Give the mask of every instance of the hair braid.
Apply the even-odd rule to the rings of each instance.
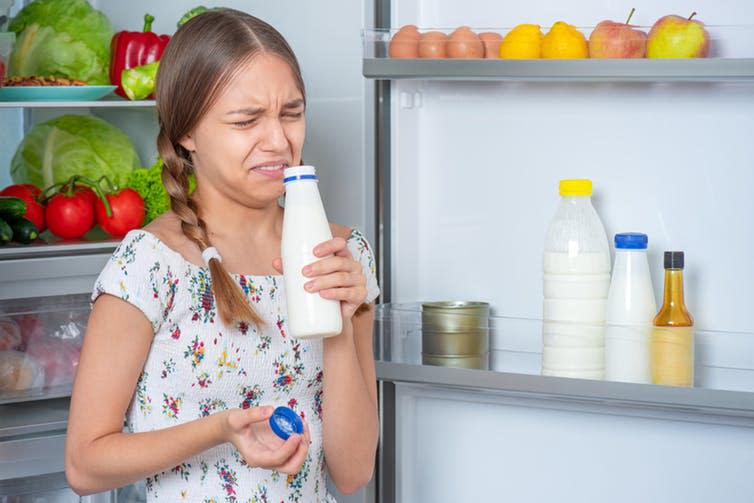
[[[171,209],[180,219],[183,233],[203,251],[211,245],[206,229],[205,223],[201,220],[196,202],[189,197],[188,173],[192,170],[190,163],[182,151],[184,147],[172,145],[163,128],[161,126],[157,141],[159,153],[164,163],[162,174],[163,183],[170,198]],[[264,324],[262,319],[249,303],[244,294],[220,261],[215,258],[211,258],[208,265],[210,272],[212,288],[220,318],[227,326],[237,322],[252,323],[259,326]]]

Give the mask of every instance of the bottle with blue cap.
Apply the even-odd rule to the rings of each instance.
[[[615,234],[614,238],[615,250],[615,258],[607,303],[605,343],[605,380],[642,383],[651,383],[650,358],[650,341],[652,329],[652,321],[656,313],[656,304],[647,255],[648,238],[646,234],[633,232]]]
[[[342,322],[340,301],[324,298],[318,292],[312,293],[305,290],[304,284],[311,280],[303,275],[302,269],[307,265],[321,259],[313,255],[314,248],[319,244],[333,238],[317,185],[316,169],[312,166],[296,166],[284,170],[285,202],[281,248],[286,302],[287,306],[287,327],[290,334],[297,338],[321,338],[339,334],[342,330]]]

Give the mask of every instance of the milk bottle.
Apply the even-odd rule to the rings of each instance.
[[[309,293],[304,288],[304,284],[312,279],[303,275],[302,271],[303,267],[320,259],[313,255],[313,250],[318,244],[333,238],[317,186],[316,172],[314,166],[298,166],[285,169],[284,178],[286,193],[281,247],[288,318],[288,330],[293,337],[300,338],[328,337],[342,332],[342,321],[339,301],[322,298],[319,293]]]
[[[560,185],[561,202],[547,230],[543,263],[544,279],[542,375],[602,379],[604,371],[604,334],[607,296],[610,282],[610,256],[607,238],[604,228],[591,202],[592,180],[561,180]]]
[[[657,311],[646,251],[648,242],[647,234],[637,233],[619,233],[614,236],[615,252],[615,259],[607,303],[607,323],[605,339],[605,380],[644,383],[651,383],[650,362],[650,337],[652,329],[652,321]]]

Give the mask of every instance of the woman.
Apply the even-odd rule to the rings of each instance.
[[[332,501],[324,481],[326,469],[338,489],[349,494],[365,484],[372,476],[378,428],[374,363],[372,356],[372,302],[378,293],[371,250],[360,232],[331,224],[334,237],[313,250],[319,260],[304,269],[311,291],[342,303],[343,333],[324,340],[296,340],[287,335],[280,253],[283,210],[277,202],[283,193],[283,168],[300,164],[305,130],[305,91],[298,64],[288,44],[273,27],[247,14],[225,8],[203,13],[179,28],[164,53],[157,78],[158,150],[165,163],[163,179],[171,199],[171,210],[142,229],[127,234],[96,282],[92,309],[72,396],[66,451],[66,474],[71,485],[80,495],[98,492],[146,479],[148,501]],[[272,407],[287,404],[305,421],[305,432],[273,445],[265,440]],[[196,190],[189,195],[188,174],[196,173]]]

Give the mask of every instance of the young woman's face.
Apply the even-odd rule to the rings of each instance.
[[[241,68],[192,132],[180,142],[191,154],[196,170],[199,191],[215,190],[245,205],[264,205],[284,194],[283,171],[286,167],[299,165],[305,136],[304,101],[291,69],[287,63],[278,56],[261,53]]]

